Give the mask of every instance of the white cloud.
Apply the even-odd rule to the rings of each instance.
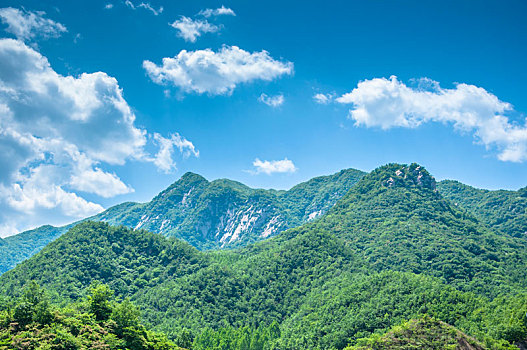
[[[253,162],[253,166],[257,169],[251,173],[255,174],[265,173],[269,175],[275,173],[291,173],[296,171],[297,169],[292,161],[286,158],[282,160],[262,161],[258,158]]]
[[[154,164],[162,171],[169,172],[175,169],[176,164],[173,158],[174,153],[174,148],[176,148],[187,157],[191,155],[198,157],[200,153],[196,149],[192,142],[189,141],[177,134],[173,134],[168,138],[166,138],[157,133],[154,133],[154,138],[159,146],[159,150],[153,160]]]
[[[163,58],[163,63],[159,66],[148,60],[143,61],[143,66],[151,79],[158,84],[171,84],[188,93],[194,92],[199,94],[208,93],[212,95],[231,94],[238,84],[251,82],[255,80],[262,80],[269,81],[284,75],[289,75],[293,73],[293,63],[277,61],[271,57],[267,51],[250,53],[235,46],[224,46],[217,53],[210,49],[191,51],[182,50],[178,55],[172,58]]]
[[[326,94],[318,93],[313,96],[314,101],[319,104],[328,104],[333,101],[334,97],[334,95],[332,94]]]
[[[157,16],[163,12],[164,10],[163,6],[160,6],[157,10],[151,6],[151,4],[147,2],[142,2],[137,5],[134,5],[133,1],[127,0],[125,0],[125,5],[134,10],[138,9],[139,8],[143,8],[150,11],[156,16]]]
[[[212,9],[208,8],[204,10],[201,10],[198,14],[208,18],[212,16],[228,15],[232,16],[236,16],[235,12],[231,9],[227,8],[222,5],[221,7],[216,9]]]
[[[169,25],[178,30],[178,35],[186,41],[192,42],[196,42],[198,37],[205,33],[211,33],[215,32],[219,30],[218,26],[212,24],[205,20],[194,20],[188,17],[182,16],[181,19],[175,21]]]
[[[28,11],[24,9],[20,10],[12,7],[0,8],[0,18],[3,24],[7,24],[6,31],[16,36],[18,39],[26,41],[33,39],[37,36],[39,36],[46,39],[58,37],[67,30],[65,26],[50,19],[44,18],[45,12],[40,11],[36,12]]]
[[[428,79],[421,80],[416,88],[410,88],[393,76],[389,79],[379,78],[360,82],[356,88],[336,99],[339,103],[352,104],[349,117],[354,120],[357,126],[376,127],[387,129],[394,127],[415,128],[426,122],[439,122],[453,125],[455,129],[467,132],[472,132],[477,141],[483,144],[488,148],[494,147],[499,151],[498,158],[503,161],[523,162],[527,160],[527,124],[525,119],[522,124],[509,119],[505,114],[513,112],[513,107],[508,103],[501,101],[493,94],[480,87],[466,84],[457,84],[455,88],[449,89],[441,88],[438,83]]]
[[[103,210],[102,206],[87,201],[74,193],[65,191],[62,187],[53,183],[53,175],[56,171],[52,166],[42,165],[30,170],[32,174],[28,176],[22,185],[19,183],[14,183],[9,187],[4,186],[0,187],[0,192],[11,208],[27,214],[34,214],[39,210],[47,210],[59,208],[68,217],[80,218],[95,214]]]
[[[264,93],[263,92],[257,100],[271,107],[275,108],[281,106],[284,102],[284,96],[281,94],[273,96],[269,96]]]
[[[107,9],[111,9],[115,6],[111,3],[107,3],[104,8]]]
[[[115,174],[104,169],[111,166],[122,165],[131,160],[151,162],[163,171],[168,171],[144,150],[149,140],[147,131],[135,126],[135,116],[125,100],[116,79],[102,72],[84,73],[76,77],[60,75],[53,70],[45,57],[20,41],[9,39],[0,39],[0,155],[0,226],[22,229],[46,223],[59,224],[85,217],[102,210],[101,206],[84,199],[73,191],[81,191],[104,197],[109,197],[134,191]],[[185,154],[198,154],[191,143],[178,135],[171,137],[175,146]]]
[[[17,182],[7,183],[0,183],[0,230],[0,237],[11,235],[27,229],[45,224],[63,224],[68,219],[79,219],[93,215],[102,211],[103,207],[98,204],[88,201],[74,193],[66,190],[61,186],[55,183],[56,176],[60,176],[60,170],[56,167],[43,164],[30,169],[27,175],[19,174]]]

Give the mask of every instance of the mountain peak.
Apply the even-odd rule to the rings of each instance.
[[[201,184],[207,184],[210,182],[202,176],[198,174],[191,172],[186,172],[181,178],[168,187],[167,190],[168,191],[172,190],[177,187],[178,188],[185,188],[189,186],[193,187],[193,186]]]
[[[208,182],[204,177],[196,173],[190,172],[186,172],[180,179],[179,181],[183,181],[181,180],[188,181],[206,181]]]
[[[424,167],[416,163],[409,164],[411,165],[399,164],[389,164],[376,170],[375,172],[379,171],[382,179],[382,185],[389,188],[396,187],[403,187],[410,188],[414,187],[425,188],[432,190],[436,190],[436,180]]]
[[[198,174],[190,172],[186,172],[182,177],[160,193],[152,201],[156,201],[162,198],[176,194],[183,195],[183,194],[179,192],[188,192],[189,190],[198,186],[205,186],[210,182],[202,176]]]

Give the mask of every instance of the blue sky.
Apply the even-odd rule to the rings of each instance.
[[[246,1],[6,1],[2,1],[0,59],[0,148],[5,156],[0,163],[0,237],[45,223],[63,224],[123,201],[146,201],[190,170],[211,179],[232,178],[253,187],[286,189],[309,178],[352,167],[368,171],[389,162],[419,162],[439,179],[455,179],[482,188],[518,189],[527,185],[527,95],[526,90],[527,4],[523,1],[272,1],[258,3]]]

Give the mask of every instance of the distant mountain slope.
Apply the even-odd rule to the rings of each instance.
[[[244,246],[250,243],[273,236],[284,230],[300,225],[305,222],[313,220],[326,212],[366,173],[353,169],[347,169],[332,175],[317,177],[298,185],[287,191],[253,189],[238,182],[225,179],[210,182],[201,176],[193,173],[187,173],[148,203],[123,203],[110,208],[86,220],[101,221],[137,229],[141,228],[170,237],[181,238],[199,249],[209,249]],[[31,256],[65,232],[73,225],[62,227],[45,226],[10,237],[0,241],[0,274],[12,268],[18,263]]]
[[[518,237],[527,236],[527,187],[521,189],[517,191],[500,190],[494,191],[479,189],[463,184],[458,181],[446,180],[438,183],[438,188],[443,196],[471,213],[490,227],[512,236]]]
[[[32,230],[26,231],[22,233],[12,236],[0,240],[0,274],[5,272],[14,267],[17,263],[26,259],[36,253],[51,241],[57,238],[68,230],[72,226],[70,225],[58,228],[48,225]]]
[[[332,209],[318,220],[284,232],[276,237],[240,249],[202,252],[183,242],[143,231],[109,226],[105,223],[86,222],[73,228],[33,257],[0,277],[0,294],[15,296],[28,281],[35,280],[50,291],[54,300],[66,302],[79,299],[88,285],[95,279],[107,283],[122,297],[129,297],[140,306],[147,323],[175,338],[187,327],[195,335],[208,327],[216,331],[224,327],[259,326],[279,322],[281,333],[277,349],[342,349],[355,340],[426,313],[490,344],[496,339],[518,341],[526,339],[527,285],[525,278],[527,248],[524,240],[490,231],[476,219],[445,200],[435,188],[435,179],[417,164],[408,165],[390,164],[365,175]]]

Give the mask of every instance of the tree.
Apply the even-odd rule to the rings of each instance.
[[[184,328],[180,333],[176,339],[176,341],[175,341],[177,345],[178,346],[185,349],[191,349],[193,341],[193,337],[191,333],[188,329]]]
[[[49,300],[44,290],[40,288],[36,282],[32,281],[25,287],[22,297],[15,307],[14,312],[14,317],[15,321],[23,325],[29,324],[34,321],[43,324],[49,324],[53,318],[49,304]]]
[[[95,315],[97,321],[103,321],[107,320],[112,313],[112,309],[110,301],[113,295],[113,291],[106,285],[98,282],[93,282],[89,289],[90,293],[88,297],[89,311]]]
[[[139,323],[140,312],[138,308],[127,298],[123,302],[116,305],[110,317],[116,322],[119,332],[129,327],[138,327]]]

